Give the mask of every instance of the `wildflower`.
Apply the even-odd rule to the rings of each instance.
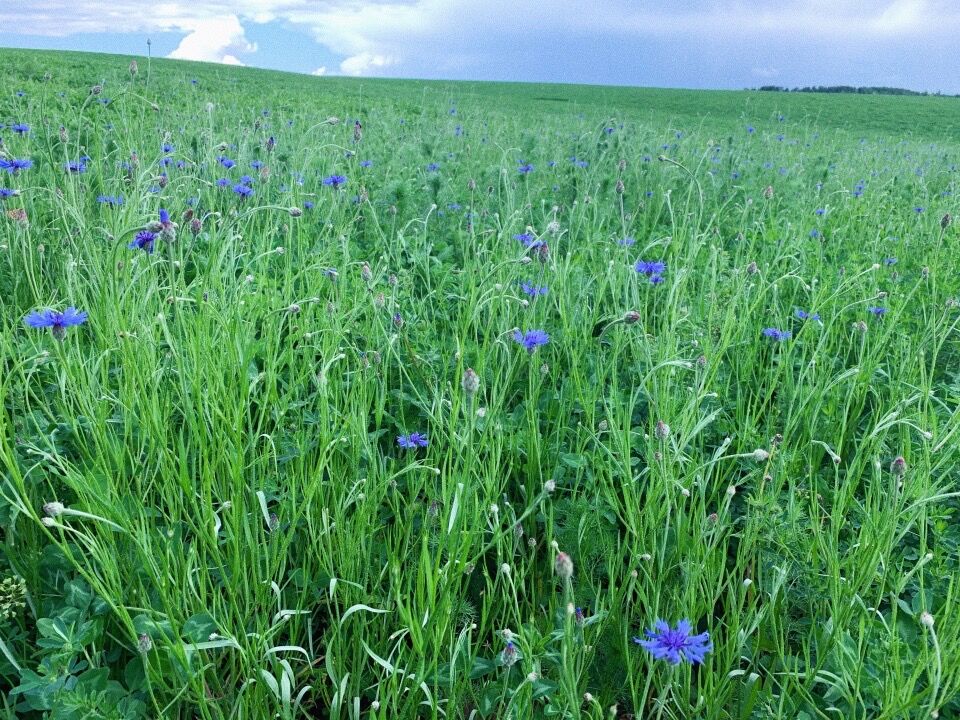
[[[877,317],[881,317],[888,312],[888,308],[880,306],[868,306],[868,311],[872,314]]]
[[[74,161],[68,162],[64,164],[64,168],[67,172],[78,174],[86,172],[87,168],[86,163],[82,160]]]
[[[9,127],[14,132],[18,134],[25,134],[29,133],[30,129],[29,125],[22,123],[17,123]]]
[[[635,271],[651,278],[661,276],[666,269],[666,264],[661,261],[652,261],[638,260],[634,266]]]
[[[792,332],[782,330],[772,327],[762,329],[762,335],[778,342],[786,341],[792,337]]]
[[[539,287],[523,281],[521,284],[522,291],[529,296],[535,298],[538,296],[547,294],[548,289],[545,285]]]
[[[528,352],[532,354],[538,346],[546,345],[549,341],[549,336],[544,330],[529,330],[522,334],[520,330],[515,330],[512,336],[515,342],[522,344]]]
[[[897,456],[892,462],[890,468],[891,473],[897,476],[903,476],[906,471],[906,462],[903,456]]]
[[[512,667],[517,661],[519,654],[516,647],[512,641],[508,641],[501,653],[501,661],[503,665],[508,668]]]
[[[428,440],[426,435],[418,432],[414,432],[407,435],[401,435],[397,437],[397,443],[401,448],[408,449],[415,449],[418,447],[428,447]]]
[[[518,240],[525,247],[530,247],[537,241],[533,233],[525,232],[525,233],[514,234],[514,239]]]
[[[941,224],[941,228],[945,230],[952,222],[952,218],[950,214],[946,213],[941,219],[940,226]]]
[[[216,182],[217,186],[222,188],[227,187],[231,184],[230,180],[227,178],[219,178]]]
[[[923,611],[920,616],[920,620],[921,624],[928,628],[932,629],[935,623],[935,619],[933,615],[927,611]]]
[[[754,460],[759,463],[765,462],[770,458],[770,454],[767,450],[760,448],[756,448],[751,455]]]
[[[633,638],[634,642],[650,652],[655,660],[666,659],[670,664],[677,665],[684,661],[693,664],[703,663],[705,655],[713,649],[708,632],[692,636],[692,625],[687,619],[680,620],[672,630],[666,622],[658,619],[655,623],[653,630],[645,630],[646,640],[637,637]]]
[[[897,259],[896,257],[889,257],[884,259],[883,264],[887,266],[891,266],[896,264],[898,260]]]
[[[670,437],[670,427],[662,420],[658,420],[655,426],[654,433],[655,437],[660,441],[664,441]]]
[[[15,189],[5,188],[0,188],[0,199],[3,199],[11,197],[15,197],[19,196],[19,191]]]
[[[803,320],[811,320],[819,322],[821,321],[820,315],[817,313],[810,313],[798,308],[795,311],[795,315],[798,319]]]
[[[518,172],[525,175],[530,173],[534,171],[534,166],[528,163],[527,164],[523,164],[518,167]]]
[[[330,175],[322,180],[322,185],[330,186],[335,188],[339,187],[347,182],[347,177],[340,175]]]
[[[392,321],[394,325],[397,329],[402,329],[405,323],[401,313],[397,312],[392,316]]]
[[[627,247],[634,245],[636,241],[635,238],[628,236],[618,240],[618,244],[622,246]]]
[[[55,311],[49,308],[41,311],[32,312],[25,317],[24,321],[27,326],[34,328],[50,328],[53,335],[56,339],[61,340],[65,337],[67,327],[80,325],[87,321],[88,313],[76,310],[72,305],[62,312]]]
[[[152,640],[148,634],[143,633],[138,636],[138,649],[141,654],[148,654],[152,650],[153,646]]]
[[[143,230],[138,232],[132,241],[127,245],[128,249],[138,249],[146,251],[148,253],[152,253],[154,249],[154,245],[156,238],[156,234],[147,230]]]
[[[235,184],[233,187],[233,192],[237,195],[242,198],[248,198],[254,194],[254,190],[253,188],[243,184]]]
[[[435,162],[431,162],[433,163],[428,164],[426,169],[430,172],[435,172],[439,171],[440,167],[440,164]]]
[[[98,203],[107,205],[112,206],[118,206],[123,204],[124,200],[122,196],[117,196],[99,195],[96,199]]]
[[[56,501],[52,501],[43,505],[42,509],[48,517],[54,518],[62,514],[66,508],[63,503]]]
[[[34,165],[30,159],[20,159],[14,158],[7,160],[0,158],[0,169],[5,169],[8,173],[16,175],[19,171],[29,169]]]
[[[364,160],[359,163],[360,168],[368,168],[372,166],[373,162],[370,160]]]
[[[925,212],[925,208],[920,206],[916,206],[915,208],[914,206],[914,212],[918,214]]]
[[[625,313],[623,317],[624,323],[629,325],[634,324],[639,321],[641,316],[639,312],[634,310],[630,310]]]
[[[557,576],[566,581],[572,577],[574,568],[572,560],[568,554],[564,552],[559,552],[556,556],[554,566],[554,570]]]
[[[221,166],[227,169],[231,169],[236,165],[235,161],[226,156],[221,156],[217,158],[217,159]]]

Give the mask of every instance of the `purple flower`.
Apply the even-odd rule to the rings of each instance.
[[[142,230],[136,234],[135,238],[127,245],[128,249],[141,249],[148,253],[152,253],[154,249],[154,245],[156,238],[156,234],[147,230]]]
[[[27,134],[30,130],[29,125],[21,123],[18,123],[9,127],[14,132],[18,134]]]
[[[548,290],[547,286],[536,286],[524,281],[525,282],[521,282],[521,288],[524,293],[531,297],[535,298],[541,295],[546,295]]]
[[[112,206],[118,206],[123,204],[124,200],[122,196],[117,196],[99,195],[96,199],[98,203],[107,205]]]
[[[880,306],[868,306],[868,311],[875,316],[880,317],[887,313],[888,308]]]
[[[30,159],[20,159],[14,158],[7,160],[0,158],[0,169],[5,169],[11,174],[16,174],[20,171],[29,169],[34,165]]]
[[[221,156],[217,158],[220,165],[227,169],[234,167],[237,163],[228,157],[224,156]]]
[[[364,168],[368,168],[372,166],[373,162],[370,160],[364,160],[359,163],[360,167]]]
[[[635,238],[628,236],[618,240],[618,244],[622,246],[627,247],[634,245],[636,242]]]
[[[440,164],[435,162],[431,162],[433,163],[428,164],[426,169],[430,172],[435,172],[439,171],[440,167]]]
[[[254,189],[246,185],[242,184],[237,184],[233,186],[233,192],[237,195],[242,198],[248,198],[254,194]]]
[[[792,332],[782,330],[772,327],[762,329],[762,335],[778,342],[786,341],[792,337]]]
[[[335,188],[339,187],[347,182],[347,177],[340,175],[330,175],[322,180],[322,185],[330,186]]]
[[[222,188],[227,187],[230,185],[230,180],[227,178],[219,178],[216,182],[217,186]]]
[[[262,168],[264,164],[263,162],[257,159],[254,160],[250,162],[250,167],[253,169],[257,170]]]
[[[820,315],[817,313],[809,313],[803,310],[798,308],[795,312],[796,317],[801,320],[811,320],[819,322],[821,321]]]
[[[652,284],[658,284],[663,282],[662,274],[666,269],[666,264],[662,261],[651,261],[639,260],[635,263],[634,268],[637,272],[647,276]]]
[[[513,237],[526,247],[531,247],[536,240],[535,236],[532,233],[526,232],[525,233],[515,234]]]
[[[19,191],[15,189],[4,188],[0,188],[0,199],[19,196]]]
[[[707,632],[697,635],[692,635],[692,626],[689,620],[680,620],[673,629],[664,621],[659,619],[655,622],[653,630],[645,630],[646,640],[637,637],[633,638],[634,642],[650,652],[655,660],[666,660],[673,665],[678,665],[683,661],[693,664],[699,664],[703,662],[706,654],[712,651],[713,647]]]
[[[32,312],[25,317],[24,321],[27,326],[33,328],[50,328],[54,337],[61,341],[65,336],[67,327],[80,325],[86,322],[88,316],[86,312],[77,311],[75,307],[70,306],[61,313],[48,308],[41,311]]]
[[[86,163],[82,160],[78,161],[68,162],[64,164],[64,169],[71,173],[76,173],[78,174],[86,172],[87,168]]]
[[[397,437],[397,443],[401,448],[408,449],[415,449],[419,447],[428,447],[428,440],[426,435],[418,432],[414,432],[407,435],[401,435]]]
[[[549,340],[549,336],[544,330],[529,330],[523,333],[519,330],[515,330],[512,336],[515,342],[522,344],[528,353],[532,353],[540,346],[548,344]]]
[[[521,174],[528,174],[534,171],[534,165],[527,163],[519,166],[517,171]]]

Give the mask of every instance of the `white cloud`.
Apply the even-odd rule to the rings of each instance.
[[[181,41],[177,48],[168,55],[168,58],[204,61],[235,65],[245,64],[235,55],[256,52],[257,46],[246,39],[244,29],[236,14],[203,20],[193,21],[189,25],[190,32]]]
[[[398,64],[399,60],[398,58],[367,52],[363,52],[347,58],[341,62],[340,67],[341,72],[346,75],[357,76],[368,75],[379,70]]]
[[[326,66],[321,66],[312,71],[310,75],[317,76],[323,76],[327,74],[327,70]]]

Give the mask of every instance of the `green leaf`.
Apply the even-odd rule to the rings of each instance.
[[[209,613],[204,612],[195,615],[190,618],[184,623],[182,632],[192,643],[199,643],[208,640],[212,634],[217,632],[217,627],[215,622]]]

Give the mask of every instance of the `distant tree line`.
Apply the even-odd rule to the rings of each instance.
[[[809,86],[790,88],[774,85],[765,85],[755,89],[760,91],[775,92],[837,93],[860,94],[900,95],[917,96],[950,96],[940,92],[917,91],[901,88],[878,86],[880,87],[870,86],[863,87],[842,85],[830,86]],[[960,97],[960,95],[954,95],[951,97]]]

